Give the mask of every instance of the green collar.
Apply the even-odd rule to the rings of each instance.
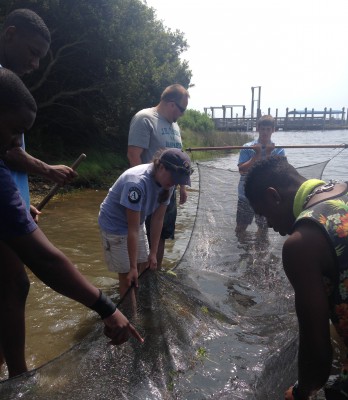
[[[293,206],[293,213],[296,219],[298,217],[303,210],[303,206],[308,195],[312,192],[315,187],[325,184],[325,181],[324,181],[317,179],[310,179],[306,181],[299,187],[299,188],[295,196]]]

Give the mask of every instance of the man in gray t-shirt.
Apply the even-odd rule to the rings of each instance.
[[[139,111],[131,120],[128,142],[128,150],[127,154],[131,167],[141,164],[151,162],[156,152],[161,149],[168,148],[182,148],[182,143],[180,130],[176,121],[185,111],[188,104],[189,93],[184,87],[178,84],[174,84],[166,88],[163,92],[159,103],[157,106]],[[157,255],[158,266],[160,267],[162,262],[164,252],[165,240],[169,238],[174,239],[176,215],[176,199],[174,190],[170,205],[167,208]],[[180,204],[184,204],[187,199],[186,185],[180,186]],[[149,225],[147,220],[147,227]]]

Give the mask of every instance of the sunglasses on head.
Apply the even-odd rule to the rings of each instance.
[[[185,175],[192,175],[193,171],[194,172],[193,168],[187,168],[180,166],[175,165],[167,161],[161,160],[161,162],[165,167],[167,169],[184,174]]]

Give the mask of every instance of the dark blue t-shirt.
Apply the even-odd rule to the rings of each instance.
[[[30,233],[37,229],[37,226],[27,210],[24,202],[12,178],[10,171],[0,159],[0,240],[4,240]]]

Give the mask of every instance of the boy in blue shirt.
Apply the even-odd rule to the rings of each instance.
[[[270,115],[265,115],[260,118],[257,124],[258,134],[258,139],[248,143],[244,144],[245,148],[240,151],[238,166],[241,175],[238,190],[238,200],[236,220],[237,225],[235,230],[237,235],[243,234],[252,222],[255,214],[246,197],[244,192],[245,178],[248,171],[256,162],[274,155],[285,156],[285,151],[281,148],[275,148],[275,144],[271,141],[271,137],[275,130],[275,119]],[[258,232],[261,233],[267,232],[267,223],[265,219],[257,215],[255,217],[255,221],[258,227]]]

